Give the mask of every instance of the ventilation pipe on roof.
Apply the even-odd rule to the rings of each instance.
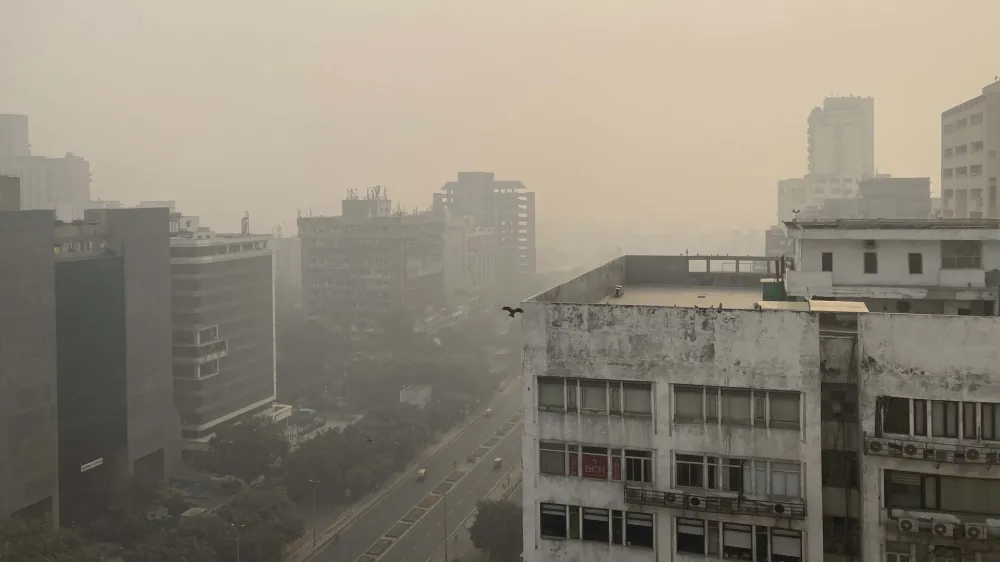
[[[623,296],[624,292],[624,286],[622,285],[616,285],[614,288],[614,297],[616,298],[620,298]]]

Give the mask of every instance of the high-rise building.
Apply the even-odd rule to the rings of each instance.
[[[16,177],[10,176],[0,175],[0,211],[16,211],[21,210],[20,195],[20,179]]]
[[[297,236],[283,237],[279,227],[272,241],[274,248],[275,274],[276,295],[280,296],[280,301],[297,308],[302,305],[302,248],[301,239]]]
[[[445,306],[444,253],[444,218],[441,213],[431,212],[408,213],[392,209],[391,202],[381,187],[369,188],[365,198],[352,189],[342,204],[342,216],[301,217],[297,220],[302,241],[302,280],[306,313],[335,331],[346,333],[375,332],[382,329],[382,321],[391,318],[398,319],[397,313],[404,310],[418,319]]]
[[[240,234],[221,234],[201,225],[199,218],[172,213],[169,231],[173,317],[173,368],[176,405],[180,416],[185,449],[202,449],[218,425],[228,421],[269,410],[276,397],[275,360],[274,283],[271,236],[250,233],[249,218],[245,216]]]
[[[56,311],[53,242],[53,214],[48,211],[2,212],[0,216],[0,402],[0,520],[16,513],[37,516],[48,514],[58,521],[58,467],[56,327]]]
[[[942,167],[941,178],[943,218],[998,218],[997,179],[1000,175],[1000,95],[1000,80],[983,88],[981,95],[945,111],[941,114],[942,152]]]
[[[490,302],[495,285],[497,240],[494,228],[477,225],[472,217],[455,217],[446,209],[446,220],[444,257],[445,279],[448,306],[454,308],[460,306],[471,308],[486,306]]]
[[[874,98],[857,96],[825,98],[822,107],[815,107],[811,112],[808,119],[808,176],[849,179],[855,182],[875,175],[874,149],[875,130],[874,121]]]
[[[57,211],[57,218],[64,220],[74,220],[83,218],[84,210],[91,208],[90,201],[91,174],[88,160],[68,152],[62,159],[31,155],[28,139],[28,117],[20,115],[0,115],[0,174],[19,177],[21,181],[21,204],[23,209],[48,209]]]
[[[88,210],[85,220],[55,224],[55,281],[58,364],[60,498],[62,521],[70,524],[104,509],[114,490],[130,476],[161,481],[179,462],[179,419],[175,409],[170,350],[171,311],[168,215],[165,209]]]
[[[740,257],[626,256],[523,302],[524,315],[523,560],[533,562],[564,560],[743,560],[783,562],[874,560],[991,560],[997,554],[993,539],[1000,530],[1000,508],[991,501],[1000,490],[995,466],[1000,456],[1000,371],[996,359],[997,318],[869,312],[863,302],[785,301],[780,282],[784,267]],[[778,279],[759,280],[763,269]]]
[[[511,180],[496,180],[493,173],[479,172],[459,172],[457,180],[446,183],[441,193],[435,195],[435,207],[448,208],[455,216],[471,216],[478,225],[493,228],[497,238],[496,269],[498,279],[508,279],[519,274],[535,274],[536,268],[535,193],[528,191],[521,181]]]

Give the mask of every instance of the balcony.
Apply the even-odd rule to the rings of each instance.
[[[877,437],[865,435],[865,453],[872,455],[903,458],[940,463],[944,462],[958,464],[982,464],[993,465],[1000,464],[1000,445],[990,445],[979,443],[973,445],[931,442],[904,437]]]
[[[714,513],[760,516],[787,519],[805,519],[806,511],[804,502],[796,500],[781,501],[777,500],[758,500],[735,497],[721,497],[698,494],[652,490],[629,486],[625,486],[625,502],[629,504]]]
[[[851,298],[912,299],[923,299],[927,298],[968,301],[989,300],[996,298],[997,291],[986,286],[984,269],[942,269],[938,272],[937,283],[921,285],[888,282],[856,283],[835,283],[832,272],[800,271],[787,271],[785,281],[786,293],[791,296],[809,298],[822,297]]]
[[[204,364],[228,356],[228,339],[224,339],[196,345],[173,345],[173,359],[175,363],[200,364]]]
[[[880,520],[887,530],[894,531],[898,537],[915,537],[920,534],[926,541],[935,537],[945,537],[961,541],[1000,541],[1000,517],[988,514],[983,514],[897,507],[892,506],[880,509]]]

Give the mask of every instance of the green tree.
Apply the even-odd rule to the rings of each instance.
[[[226,540],[214,546],[221,559],[229,559],[225,556],[231,552],[235,556],[235,532],[239,531],[241,562],[270,562],[281,559],[285,545],[302,536],[303,530],[303,521],[295,512],[294,507],[285,494],[274,491],[244,487],[241,491],[221,512],[219,517],[234,530],[233,542]]]
[[[210,451],[198,457],[198,462],[201,467],[217,475],[232,476],[248,483],[253,481],[259,477],[271,475],[284,457],[288,454],[290,446],[286,436],[278,425],[261,419],[252,419],[240,423],[220,428],[209,441]]]
[[[100,555],[75,532],[69,529],[55,529],[49,520],[43,519],[28,520],[13,518],[0,523],[0,562],[99,562]]]
[[[151,534],[147,540],[137,545],[123,557],[128,562],[217,562],[217,556],[210,542],[201,533],[187,526],[179,528],[162,528],[157,532]]]
[[[480,501],[477,507],[477,514],[473,525],[470,530],[470,537],[474,546],[478,549],[488,553],[490,562],[517,562],[522,551],[522,510],[520,506],[510,501]]]

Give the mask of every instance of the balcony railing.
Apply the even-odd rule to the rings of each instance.
[[[805,519],[806,511],[804,502],[795,500],[782,501],[776,500],[761,500],[733,497],[721,497],[702,494],[662,491],[625,486],[625,499],[626,503],[692,511],[773,517],[792,519]]]
[[[943,462],[961,464],[984,464],[993,465],[1000,464],[1000,446],[979,443],[967,444],[940,443],[903,437],[878,437],[865,435],[865,454],[937,462]]]

